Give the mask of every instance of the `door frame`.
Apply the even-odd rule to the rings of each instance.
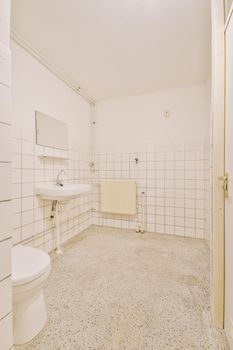
[[[213,230],[212,253],[212,320],[214,325],[223,329],[224,325],[225,273],[225,240],[224,236],[225,230],[225,203],[224,192],[222,186],[222,182],[218,179],[225,175],[225,37],[224,0],[211,0],[212,24],[212,96],[211,111],[213,123]]]
[[[224,327],[227,339],[229,343],[231,349],[233,345],[232,338],[232,302],[231,298],[232,290],[231,263],[232,265],[231,246],[228,244],[231,244],[231,231],[230,226],[231,222],[230,220],[232,207],[229,211],[229,206],[232,202],[232,198],[231,191],[228,193],[229,188],[228,187],[231,183],[232,172],[231,147],[230,141],[231,141],[232,124],[231,121],[232,106],[229,105],[229,99],[231,100],[232,80],[232,39],[233,11],[233,6],[231,6],[230,12],[227,19],[225,27],[225,57],[226,55],[225,64],[225,172],[229,172],[229,179],[227,179],[227,195],[225,215],[225,304]]]

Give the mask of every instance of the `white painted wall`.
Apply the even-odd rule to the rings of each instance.
[[[164,143],[203,142],[206,138],[209,120],[207,116],[208,112],[207,90],[206,85],[197,85],[195,86],[156,93],[102,101],[97,103],[97,110],[96,115],[97,119],[96,132],[96,142],[97,148],[120,145],[118,144],[131,145],[149,143]],[[165,110],[170,110],[170,118],[166,119],[162,116]]]
[[[11,101],[11,91],[10,80],[11,66],[9,45],[10,29],[10,10],[11,0],[0,0],[0,346],[1,350],[9,350],[12,345],[12,296],[11,273],[11,248],[12,244],[11,209],[11,160],[10,149],[11,119],[10,113]]]
[[[28,131],[34,130],[35,120],[35,109],[68,123],[69,129],[69,140],[71,144],[90,145],[90,105],[67,86],[58,78],[13,41],[11,41],[12,59],[12,86],[13,108],[13,125],[17,127],[21,127],[24,133]]]

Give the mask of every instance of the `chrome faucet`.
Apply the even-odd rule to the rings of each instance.
[[[58,172],[57,177],[55,183],[55,185],[59,186],[63,186],[63,182],[61,177],[63,173],[65,176],[65,171],[66,170],[62,169]]]

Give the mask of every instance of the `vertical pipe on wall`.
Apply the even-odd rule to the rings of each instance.
[[[56,231],[56,252],[57,254],[61,254],[62,253],[61,246],[61,219],[60,221],[61,209],[59,203],[58,204],[56,200],[55,207],[56,212],[55,213]]]
[[[142,192],[141,197],[142,195],[142,222],[141,233],[144,233],[145,227],[145,192]]]
[[[93,102],[90,106],[90,114],[91,112],[90,119],[90,123],[91,141],[91,159],[89,164],[91,173],[90,176],[92,186],[91,197],[92,207],[93,209],[94,197],[95,190],[94,187],[94,183],[95,165],[96,165],[95,160],[95,137],[96,129],[95,131],[96,121],[96,104],[94,103]]]
[[[90,106],[91,110],[91,116],[90,121],[91,125],[90,129],[91,133],[91,165],[91,169],[94,170],[95,158],[95,134],[96,116],[96,106],[93,102]]]

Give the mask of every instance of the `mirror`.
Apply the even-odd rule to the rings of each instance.
[[[67,124],[47,115],[38,111],[37,110],[35,114],[36,122],[36,143],[39,145],[65,150],[68,150],[68,128]]]

